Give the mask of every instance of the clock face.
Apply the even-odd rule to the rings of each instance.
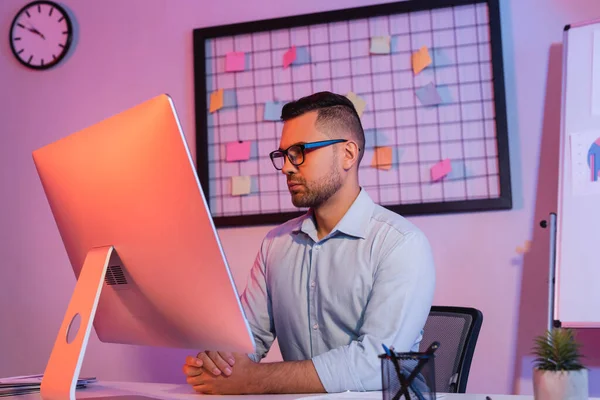
[[[35,69],[47,69],[57,64],[67,53],[71,44],[73,34],[71,21],[66,11],[59,5],[51,1],[35,1],[28,4],[19,11],[13,21],[10,32],[10,40],[12,51],[19,61],[26,66]]]

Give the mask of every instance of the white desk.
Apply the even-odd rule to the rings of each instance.
[[[88,399],[107,397],[116,400],[142,400],[146,397],[173,400],[183,399],[190,400],[208,396],[195,393],[189,385],[129,382],[97,382],[84,389],[77,391],[77,398]],[[218,396],[219,399],[230,400],[293,400],[305,397],[325,396],[331,400],[340,399],[346,400],[350,397],[343,394],[333,394],[329,395],[317,394],[293,394],[289,395],[268,395]],[[486,394],[438,394],[438,398],[445,400],[486,400]],[[533,400],[533,396],[517,395],[489,395],[492,400]],[[381,399],[381,392],[370,392],[366,393],[350,393],[354,399],[377,400]],[[20,396],[6,397],[7,400],[15,399],[24,400],[41,400],[39,393]]]

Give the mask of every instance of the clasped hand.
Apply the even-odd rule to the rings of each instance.
[[[207,394],[245,394],[250,392],[249,378],[251,371],[255,364],[246,354],[242,354],[212,351],[206,351],[198,354],[196,357],[188,356],[183,367],[183,371],[186,376],[187,383],[191,385],[196,392]]]

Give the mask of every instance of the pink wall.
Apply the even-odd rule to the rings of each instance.
[[[45,72],[28,71],[13,59],[7,40],[0,40],[0,187],[2,191],[0,217],[0,376],[42,372],[74,285],[74,279],[31,160],[32,150],[164,91],[175,99],[189,143],[194,143],[192,28],[377,3],[373,0],[290,1],[266,0],[221,0],[217,2],[151,0],[63,0],[76,17],[79,33],[72,55],[58,68]],[[564,24],[600,15],[597,0],[502,0],[503,32],[515,208],[511,211],[412,218],[429,236],[434,247],[438,271],[437,304],[468,305],[481,309],[486,317],[472,366],[468,391],[483,393],[531,393],[531,359],[528,355],[533,336],[542,332],[546,323],[547,233],[538,227],[539,220],[555,209],[560,83],[560,43]],[[182,382],[181,367],[185,351],[143,348],[100,343],[92,333],[82,373],[108,380],[129,380]],[[240,290],[259,244],[268,227],[223,230],[219,232]],[[600,396],[600,363],[600,354],[590,344],[600,341],[600,333],[588,330],[580,335],[586,345],[586,364],[592,368],[591,394]],[[0,31],[7,33],[11,20],[25,0],[1,0],[0,5]],[[515,249],[531,238],[534,245],[524,257],[517,254]],[[279,358],[276,351],[269,359]]]

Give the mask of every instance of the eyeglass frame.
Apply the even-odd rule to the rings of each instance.
[[[320,148],[335,144],[344,142],[348,142],[348,139],[332,139],[328,140],[313,142],[298,144],[294,144],[290,146],[284,150],[280,150],[280,149],[272,151],[269,155],[273,165],[276,170],[282,170],[285,165],[285,159],[283,165],[280,169],[275,166],[274,155],[276,153],[281,153],[289,160],[291,164],[297,167],[303,164],[305,160],[305,150],[311,150]],[[291,159],[288,154],[288,150],[293,147],[299,147],[302,155],[302,160],[299,164],[295,164]]]

